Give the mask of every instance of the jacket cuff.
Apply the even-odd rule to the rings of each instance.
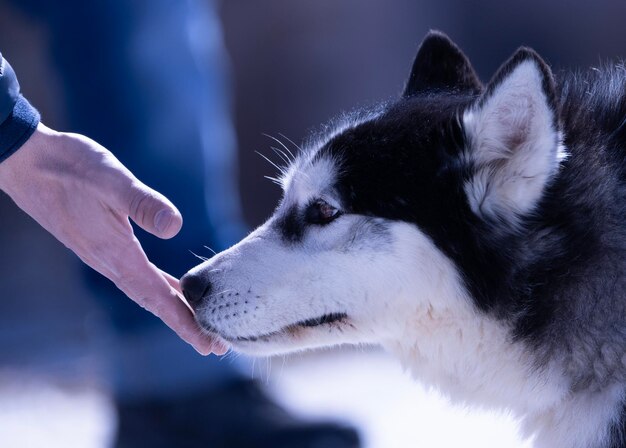
[[[18,150],[30,137],[34,132],[40,120],[40,113],[20,94],[18,99],[8,117],[0,125],[0,163]]]
[[[15,73],[10,64],[0,55],[0,123],[4,122],[10,115],[18,99],[20,92],[20,87]]]

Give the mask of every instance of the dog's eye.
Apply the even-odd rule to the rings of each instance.
[[[318,200],[310,204],[306,211],[306,218],[307,222],[315,224],[326,224],[332,221],[339,216],[339,210],[326,202],[322,200]]]

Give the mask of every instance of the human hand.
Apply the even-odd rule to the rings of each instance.
[[[143,184],[106,149],[94,141],[81,135],[56,132],[39,123],[37,130],[19,150],[0,164],[0,189],[4,191],[28,214],[91,267],[114,282],[119,289],[141,306],[154,314],[202,354],[223,354],[226,350],[224,343],[205,335],[196,323],[190,309],[183,301],[178,280],[161,271],[148,260],[132,229],[129,218],[145,230],[161,238],[171,238],[178,233],[182,225],[182,217],[176,208],[162,195]]]

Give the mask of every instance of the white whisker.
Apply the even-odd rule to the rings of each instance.
[[[269,176],[262,176],[265,178],[269,180],[277,185],[282,187],[283,185],[283,184],[280,179],[275,177]]]
[[[275,163],[270,159],[260,152],[258,151],[254,151],[263,158],[274,167],[283,175],[287,174],[285,168],[281,167]]]
[[[279,148],[273,146],[269,147],[280,157],[285,164],[287,166],[291,164],[291,161],[288,156],[284,151]]]
[[[289,149],[282,141],[275,137],[268,134],[262,134],[265,136],[273,140],[283,147],[290,155],[292,160],[296,158],[295,157],[291,151]]]
[[[212,252],[214,256],[215,255],[218,253],[215,250],[208,246],[204,245],[203,247]]]
[[[285,139],[290,143],[300,152],[304,152],[300,146],[298,145],[291,139],[284,134],[283,133],[279,133],[280,136]],[[287,151],[291,154],[293,158],[295,158],[291,152],[287,149]]]
[[[190,249],[189,252],[197,258],[203,261],[203,262],[208,260],[208,258],[198,255],[192,251]]]

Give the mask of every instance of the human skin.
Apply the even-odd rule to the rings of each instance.
[[[57,132],[40,123],[34,133],[20,149],[0,164],[0,188],[12,198],[14,202],[88,265],[115,283],[117,287],[138,304],[158,317],[201,354],[223,354],[227,349],[223,343],[203,333],[194,320],[192,312],[182,297],[178,280],[162,271],[149,261],[134,233],[129,218],[142,228],[160,238],[169,239],[176,235],[182,227],[182,215],[167,198],[143,184],[108,150],[89,138],[76,134]]]

